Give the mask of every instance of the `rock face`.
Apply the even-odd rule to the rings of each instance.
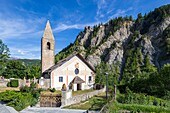
[[[163,56],[162,51],[166,51],[166,44],[167,44],[165,40],[168,40],[170,37],[166,37],[166,39],[163,39],[163,32],[170,32],[165,30],[169,27],[170,27],[170,5],[167,5],[167,6],[156,9],[143,18],[138,18],[137,20],[133,21],[129,19],[122,19],[121,17],[116,19],[111,20],[107,23],[103,25],[101,24],[92,28],[90,26],[86,27],[84,31],[79,34],[75,42],[79,42],[78,43],[73,45],[80,49],[79,50],[81,53],[89,63],[95,67],[97,65],[101,63],[101,61],[107,62],[111,64],[119,62],[121,68],[124,64],[128,53],[128,50],[140,49],[143,58],[147,55],[149,55],[150,61],[154,64],[159,68],[162,65],[166,63],[170,63],[170,54],[167,54],[167,52],[164,52],[164,56]],[[166,59],[160,60],[160,59],[166,55]],[[134,36],[137,31],[138,35],[134,37]],[[166,14],[164,15],[165,10]]]

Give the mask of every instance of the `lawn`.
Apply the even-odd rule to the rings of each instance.
[[[0,87],[0,92],[4,92],[8,90],[12,90],[19,91],[19,88],[7,87]]]
[[[145,105],[133,104],[123,104],[115,102],[111,103],[108,107],[108,112],[111,113],[115,113],[120,111],[124,111],[124,110],[126,111],[127,110],[131,112],[146,112],[151,113],[149,112],[160,113],[170,113],[170,109],[165,107],[161,107],[149,105]]]
[[[50,90],[44,90],[46,91],[42,91],[41,94],[46,95],[60,95],[61,94],[61,90],[57,90],[54,92],[48,91]]]
[[[72,92],[72,96],[80,95],[83,94],[95,91],[96,90],[89,89],[91,90],[82,90],[74,91]]]
[[[80,102],[82,103],[74,104],[69,106],[63,107],[65,108],[72,109],[76,109],[91,110],[100,110],[107,102],[106,98],[105,97],[105,93],[101,93],[101,94],[95,96],[85,101]]]

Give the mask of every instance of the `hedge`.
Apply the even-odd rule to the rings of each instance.
[[[11,80],[10,83],[10,87],[18,87],[19,85],[19,81],[17,80]]]

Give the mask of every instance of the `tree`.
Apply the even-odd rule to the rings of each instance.
[[[164,89],[166,89],[170,91],[170,83],[169,85],[170,81],[170,64],[168,64],[164,65],[161,69],[159,79],[160,80],[161,80],[164,85]]]
[[[155,66],[150,62],[149,55],[147,54],[144,60],[143,72],[144,71],[148,73],[152,73],[157,72],[157,70]]]
[[[133,21],[133,19],[131,15],[130,14],[129,20],[132,21]]]
[[[8,49],[7,45],[4,44],[0,38],[0,74],[1,76],[3,72],[4,72],[7,60],[8,59],[10,54],[9,53],[9,47]]]
[[[114,65],[114,63],[112,64],[110,69],[109,72],[109,85],[112,85],[112,87],[115,83],[117,85],[118,84],[118,80],[120,75],[119,62],[115,63]]]
[[[137,18],[136,21],[137,23],[141,23],[143,19],[143,17],[141,13],[139,13]]]
[[[33,66],[29,67],[29,71],[28,74],[29,72],[28,78],[32,78],[37,77],[35,78],[40,78],[40,73],[41,69],[39,65],[31,65]]]
[[[22,78],[22,79],[27,75],[26,71],[26,67],[21,61],[13,60],[9,60],[6,65],[6,68],[4,73],[3,74],[5,78]]]
[[[106,64],[103,62],[101,62],[96,68],[96,73],[95,82],[101,84],[101,85],[105,85],[106,81],[105,72],[108,72],[109,66],[108,68],[108,64]]]

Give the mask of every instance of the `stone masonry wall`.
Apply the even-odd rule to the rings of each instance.
[[[63,95],[61,101],[62,103],[61,107],[68,106],[68,105],[75,104],[88,99],[94,96],[94,95],[98,95],[98,94],[106,91],[106,88],[102,88],[104,89],[96,90],[94,92],[90,92],[85,94],[77,95],[67,99],[63,98],[64,97]]]

